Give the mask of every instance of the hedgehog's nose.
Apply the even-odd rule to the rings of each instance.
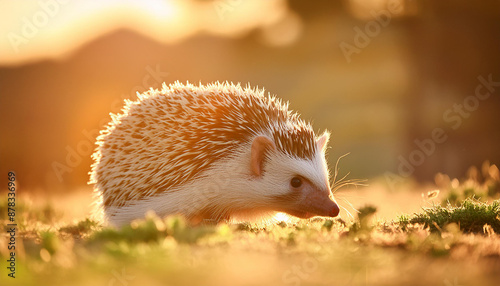
[[[334,205],[331,210],[330,217],[334,217],[338,216],[340,211],[339,207],[335,202]]]
[[[339,207],[337,203],[333,197],[327,197],[323,199],[323,208],[326,212],[325,216],[334,217],[338,216],[340,211]]]

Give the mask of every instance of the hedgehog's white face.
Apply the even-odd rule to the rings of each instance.
[[[339,211],[338,205],[330,198],[331,192],[329,184],[329,175],[324,153],[329,134],[326,133],[316,141],[318,151],[312,159],[304,159],[293,157],[278,151],[274,148],[274,144],[268,137],[260,136],[255,139],[252,145],[252,172],[256,177],[254,180],[256,190],[273,210],[284,212],[297,217],[304,218],[308,218],[314,216],[325,216],[334,217],[338,215]]]

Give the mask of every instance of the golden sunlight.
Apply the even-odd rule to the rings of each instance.
[[[284,38],[278,33],[279,39],[275,40],[273,34],[265,33],[266,43],[288,44],[296,39],[299,25],[294,17],[290,18],[287,4],[285,0],[269,1],[264,0],[246,1],[219,1],[172,0],[120,1],[116,0],[73,2],[58,0],[43,0],[35,2],[0,2],[0,9],[11,12],[0,18],[0,32],[7,36],[0,39],[0,64],[13,64],[45,58],[58,58],[67,54],[84,44],[103,35],[119,29],[130,29],[163,43],[175,43],[198,33],[205,33],[230,37],[238,36],[256,28],[271,27],[276,24],[292,26],[294,30]]]
[[[290,216],[284,213],[279,212],[274,215],[274,220],[279,222],[280,221],[286,222],[290,221]]]

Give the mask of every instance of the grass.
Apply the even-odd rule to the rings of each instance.
[[[500,199],[500,172],[497,166],[493,165],[487,161],[482,164],[480,171],[476,166],[471,166],[467,172],[467,176],[466,180],[460,183],[458,179],[451,179],[446,175],[440,173],[435,176],[435,184],[441,189],[449,191],[447,195],[440,203],[444,206],[451,204],[452,205],[457,205],[469,198],[473,198],[482,201],[486,201],[489,199]]]
[[[422,213],[415,214],[412,218],[403,215],[400,219],[400,223],[405,227],[409,224],[413,224],[418,223],[430,228],[433,231],[440,231],[447,225],[453,223],[457,224],[461,231],[468,233],[483,233],[485,225],[489,225],[493,231],[500,233],[500,201],[496,200],[489,204],[478,201],[471,198],[467,198],[457,206],[449,204],[445,207],[438,205],[431,208],[424,209]]]
[[[392,220],[377,220],[377,209],[384,206],[367,205],[360,208],[355,220],[346,222],[340,219],[315,218],[308,220],[282,222],[263,226],[246,223],[191,227],[179,216],[159,218],[152,214],[119,229],[103,226],[99,222],[86,218],[68,224],[61,221],[62,215],[55,206],[42,205],[38,206],[18,200],[17,266],[16,279],[7,277],[5,260],[9,259],[6,217],[0,215],[2,234],[0,238],[0,285],[305,285],[500,285],[500,201],[485,195],[481,200],[465,197],[461,201],[443,205],[436,203],[416,213],[397,216]],[[4,213],[6,202],[0,201],[0,211]]]

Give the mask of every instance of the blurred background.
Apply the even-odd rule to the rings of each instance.
[[[432,181],[438,171],[455,177],[464,175],[470,165],[478,166],[486,160],[498,164],[500,160],[500,1],[366,0],[319,1],[283,0],[216,0],[94,1],[41,0],[37,1],[1,1],[0,78],[1,189],[7,188],[7,171],[14,170],[23,192],[65,192],[86,185],[96,135],[109,120],[109,112],[118,113],[125,98],[134,99],[136,93],[176,81],[202,83],[229,81],[261,87],[285,100],[318,130],[329,129],[332,133],[329,152],[329,162],[333,167],[338,157],[350,152],[340,163],[341,173],[351,172],[350,178],[384,178],[388,181],[411,177],[421,182]]]

